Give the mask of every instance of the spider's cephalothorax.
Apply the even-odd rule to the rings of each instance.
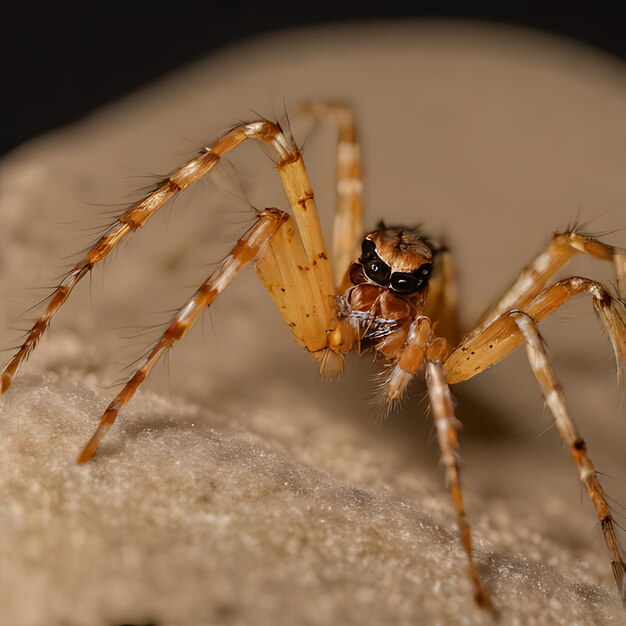
[[[348,275],[351,285],[339,299],[341,315],[348,318],[357,333],[361,348],[373,347],[386,361],[394,361],[405,344],[411,322],[423,311],[428,291],[428,282],[432,272],[434,251],[432,246],[413,229],[383,227],[366,235],[361,245],[361,256],[350,266]]]
[[[251,262],[296,341],[319,361],[322,376],[330,378],[341,372],[345,353],[370,347],[387,365],[383,398],[388,407],[401,398],[413,378],[424,375],[448,484],[457,511],[460,531],[475,599],[480,606],[489,606],[489,597],[478,578],[460,482],[459,453],[454,405],[449,386],[472,378],[511,353],[521,342],[526,344],[529,363],[595,509],[609,551],[618,591],[626,605],[626,572],[612,514],[584,442],[573,421],[536,324],[578,294],[588,294],[612,343],[619,366],[626,361],[626,320],[623,297],[616,297],[600,282],[576,276],[553,282],[553,276],[577,253],[612,263],[619,292],[626,284],[626,254],[621,250],[572,230],[555,235],[547,248],[529,265],[497,303],[488,309],[472,330],[463,333],[459,323],[454,273],[449,253],[425,240],[416,229],[378,227],[361,241],[362,191],[360,151],[350,109],[335,102],[307,103],[301,110],[315,117],[334,121],[339,131],[337,167],[337,205],[333,231],[333,252],[329,255],[321,229],[315,198],[298,145],[277,123],[261,120],[236,126],[167,175],[147,196],[124,211],[59,283],[21,345],[0,374],[0,396],[8,390],[15,376],[77,284],[126,237],[140,228],[162,206],[187,187],[210,172],[222,157],[247,140],[260,141],[272,154],[291,212],[271,208],[257,212],[257,220],[224,260],[171,319],[166,329],[104,412],[97,429],[77,459],[80,464],[89,460],[123,408],[169,349],[182,338],[244,266]]]

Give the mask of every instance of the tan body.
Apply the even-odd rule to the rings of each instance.
[[[147,197],[127,209],[56,287],[44,311],[0,376],[0,394],[6,392],[18,371],[80,279],[129,234],[139,228],[168,200],[210,171],[222,156],[250,138],[264,143],[271,151],[289,204],[290,214],[276,208],[259,211],[254,226],[242,237],[219,267],[177,312],[152,350],[106,409],[95,432],[78,458],[79,464],[89,461],[117,416],[166,352],[187,333],[203,312],[228,285],[244,265],[251,262],[296,341],[315,356],[325,379],[341,373],[344,352],[372,350],[387,367],[383,401],[388,407],[403,396],[417,374],[425,378],[448,485],[456,508],[476,603],[490,607],[489,596],[480,583],[473,560],[472,545],[460,486],[459,451],[450,385],[471,378],[507,356],[522,342],[526,344],[529,362],[596,511],[611,558],[619,594],[626,601],[625,568],[611,512],[581,436],[575,428],[536,324],[577,294],[588,294],[611,340],[619,369],[626,359],[626,327],[623,302],[600,283],[575,276],[550,285],[551,277],[577,253],[612,262],[618,286],[626,279],[626,256],[617,249],[572,230],[555,236],[548,248],[529,265],[496,305],[488,310],[472,331],[463,334],[459,325],[454,273],[448,252],[429,243],[415,229],[382,227],[362,238],[362,190],[360,154],[350,110],[341,105],[321,102],[304,105],[303,112],[317,119],[332,120],[339,129],[337,172],[337,205],[333,245],[333,266],[322,235],[314,196],[298,146],[276,123],[263,120],[237,126],[165,178]]]

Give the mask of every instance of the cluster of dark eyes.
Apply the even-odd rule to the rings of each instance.
[[[409,295],[417,292],[428,282],[432,269],[431,264],[424,264],[414,271],[408,272],[392,272],[390,266],[383,261],[377,254],[375,245],[370,239],[364,239],[362,246],[362,254],[358,261],[362,266],[367,277],[372,281],[381,286],[385,287],[390,286],[393,291],[405,295]]]

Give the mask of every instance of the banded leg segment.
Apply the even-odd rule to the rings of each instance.
[[[534,259],[532,263],[522,271],[517,280],[499,301],[482,316],[479,322],[469,335],[473,336],[479,334],[498,317],[507,311],[515,309],[526,310],[527,307],[546,285],[551,276],[568,263],[576,254],[581,253],[600,260],[611,261],[618,287],[618,291],[622,296],[626,287],[626,254],[621,250],[591,237],[580,235],[575,232],[567,232],[555,235],[547,249]]]
[[[437,438],[442,455],[441,459],[446,472],[447,485],[452,496],[457,512],[461,539],[467,556],[469,575],[474,591],[475,600],[480,607],[487,608],[491,606],[489,595],[480,582],[473,559],[473,551],[469,524],[467,520],[460,481],[459,458],[459,447],[456,429],[457,420],[454,415],[452,397],[441,364],[435,361],[427,360],[426,365],[426,380],[431,407],[435,423]]]
[[[586,293],[592,296],[595,309],[609,335],[615,353],[619,379],[626,359],[626,324],[622,303],[611,295],[602,284],[585,278],[573,277],[558,282],[539,293],[524,311],[535,321],[539,322],[575,296]],[[499,317],[479,333],[471,333],[457,346],[444,363],[444,368],[448,382],[454,384],[469,379],[483,371],[511,353],[524,339],[510,311]]]
[[[272,238],[288,218],[287,214],[277,209],[267,209],[260,213],[260,219],[249,232],[238,241],[233,249],[215,272],[198,288],[194,294],[172,319],[166,330],[154,346],[145,360],[106,409],[94,434],[79,456],[77,462],[81,464],[89,460],[95,452],[101,440],[113,424],[119,411],[132,397],[139,387],[147,378],[156,364],[169,349],[188,332],[203,312],[228,285],[239,271],[257,255],[262,246]]]
[[[518,327],[526,342],[528,360],[541,389],[546,402],[553,414],[555,423],[561,437],[567,444],[572,458],[577,466],[580,480],[585,487],[598,516],[605,541],[612,558],[612,566],[615,579],[622,602],[626,607],[626,567],[623,560],[621,547],[618,541],[612,516],[605,495],[587,451],[585,442],[579,433],[569,413],[563,392],[549,361],[543,341],[536,324],[526,313],[515,313],[511,315]]]
[[[322,237],[316,205],[300,152],[294,142],[288,139],[277,124],[264,120],[238,126],[226,133],[211,146],[203,149],[199,155],[176,168],[145,198],[129,207],[106,231],[80,261],[68,272],[52,294],[45,310],[28,333],[20,348],[4,369],[0,377],[0,395],[6,391],[23,363],[47,329],[54,315],[67,299],[79,281],[125,237],[142,226],[158,209],[177,194],[209,172],[222,157],[247,139],[256,139],[268,145],[273,152],[284,189],[296,219],[311,271],[315,277],[322,302],[320,313],[327,327],[331,327],[336,316],[336,309],[331,271],[326,248]]]
[[[419,316],[414,319],[409,328],[408,332],[400,330],[381,341],[376,349],[384,355],[387,348],[390,356],[399,354],[399,359],[391,366],[391,371],[385,383],[383,400],[386,410],[390,410],[393,405],[401,401],[411,381],[423,366],[431,338],[432,332],[432,325],[430,319],[425,316]],[[396,340],[402,341],[405,347],[395,345]]]
[[[345,275],[351,264],[359,255],[360,240],[363,235],[362,219],[363,191],[360,145],[357,140],[353,115],[350,108],[340,103],[328,101],[304,102],[300,108],[300,112],[311,115],[315,120],[334,122],[338,130],[338,146],[336,172],[336,208],[333,229],[333,276],[335,285],[339,291],[345,291],[348,285],[342,285]]]

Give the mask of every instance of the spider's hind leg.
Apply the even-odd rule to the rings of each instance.
[[[452,255],[447,249],[443,248],[435,253],[433,273],[429,282],[429,289],[424,314],[437,322],[436,332],[438,336],[446,338],[451,345],[455,345],[459,342],[463,335],[459,314],[459,303],[457,279]]]

